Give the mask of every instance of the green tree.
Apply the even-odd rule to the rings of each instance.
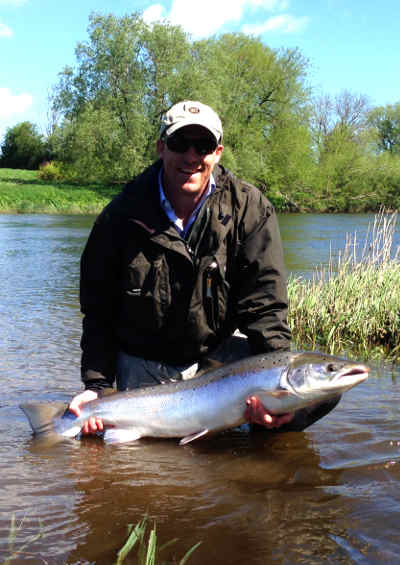
[[[310,126],[311,135],[317,165],[313,183],[315,188],[316,204],[321,210],[344,211],[356,210],[363,206],[363,184],[361,180],[361,172],[365,163],[363,159],[368,149],[367,126],[367,117],[369,109],[369,102],[365,96],[353,94],[345,90],[333,98],[325,95],[318,98],[314,102]]]
[[[1,167],[7,168],[24,169],[37,169],[39,164],[43,161],[49,158],[49,154],[47,145],[42,135],[38,131],[37,126],[28,121],[25,121],[7,129],[1,148],[1,157],[0,161]]]
[[[300,179],[296,177],[296,165],[310,153],[304,111],[307,92],[304,86],[306,63],[297,50],[272,51],[258,39],[241,34],[227,34],[217,39],[191,42],[181,28],[166,23],[146,24],[138,14],[118,18],[112,15],[104,16],[91,14],[88,41],[76,46],[77,67],[64,69],[54,97],[54,110],[63,113],[64,121],[53,139],[57,147],[57,157],[66,163],[78,177],[94,180],[126,180],[155,158],[154,143],[158,135],[160,115],[172,104],[183,99],[199,99],[215,108],[224,122],[224,163],[249,180],[271,188],[276,179],[291,187]],[[291,135],[282,136],[278,132],[295,128],[297,143],[286,144]],[[304,166],[298,170],[302,178]]]
[[[77,69],[67,68],[62,72],[53,100],[54,109],[63,113],[64,119],[55,139],[58,158],[69,164],[69,168],[77,178],[88,180],[126,180],[137,173],[155,157],[154,142],[158,133],[160,116],[172,103],[177,95],[184,96],[190,94],[189,67],[191,62],[190,45],[182,29],[167,24],[148,26],[138,14],[118,18],[112,15],[106,16],[91,14],[88,41],[77,45],[76,49]]]
[[[392,154],[400,154],[400,102],[393,105],[388,105],[375,108],[369,113],[368,119],[369,123],[375,132],[375,138],[378,151],[387,151]]]
[[[305,84],[307,63],[298,50],[272,50],[258,38],[236,33],[194,43],[195,66],[200,69],[204,76],[198,89],[199,97],[218,111],[224,124],[224,147],[223,162],[241,176],[263,187],[270,197],[276,202],[280,199],[285,203],[281,192],[292,194],[296,186],[307,184],[308,171],[312,165],[309,135],[307,131],[307,102],[309,94]]]
[[[198,99],[211,106],[220,114],[224,127],[224,150],[222,162],[240,176],[260,186],[278,207],[297,210],[308,209],[342,211],[376,209],[381,201],[393,206],[397,200],[399,169],[397,159],[400,152],[400,104],[370,110],[367,97],[344,90],[335,97],[322,96],[312,102],[307,82],[308,62],[297,49],[272,50],[258,38],[239,33],[228,34],[200,41],[192,41],[180,27],[163,22],[148,25],[138,12],[124,17],[94,14],[89,17],[88,40],[76,46],[76,66],[62,71],[52,99],[53,116],[62,116],[61,121],[52,127],[48,141],[69,176],[77,180],[104,181],[124,181],[136,175],[156,158],[155,143],[158,136],[160,116],[175,102],[185,99]]]

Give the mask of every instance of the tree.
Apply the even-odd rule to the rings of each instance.
[[[372,110],[368,115],[369,124],[374,128],[375,132],[377,148],[379,152],[383,152],[387,151],[392,154],[400,154],[400,103],[378,107]]]
[[[224,126],[224,139],[225,151],[222,158],[241,176],[265,187],[270,195],[276,192],[277,186],[283,187],[286,193],[292,191],[295,184],[303,182],[303,168],[297,169],[299,174],[293,176],[294,165],[302,154],[306,162],[310,146],[307,130],[307,105],[308,91],[304,84],[307,63],[298,50],[272,50],[259,39],[238,33],[224,35],[219,38],[206,40],[194,44],[195,65],[205,73],[199,95],[219,112]],[[288,139],[283,132],[293,130],[300,143],[287,143]]]
[[[69,165],[77,177],[85,180],[124,181],[135,175],[155,157],[154,142],[158,133],[161,114],[168,109],[177,95],[185,97],[191,94],[191,82],[188,78],[191,61],[190,45],[184,33],[180,28],[165,24],[147,25],[137,13],[119,18],[112,15],[106,16],[91,14],[88,41],[77,45],[76,49],[77,69],[67,68],[63,71],[53,99],[54,108],[63,113],[64,120],[58,133],[56,142],[58,157]]]
[[[90,180],[127,180],[155,158],[154,145],[159,132],[160,116],[174,103],[183,99],[198,99],[216,109],[224,124],[225,163],[247,179],[270,187],[275,177],[292,186],[296,166],[291,166],[289,175],[275,169],[298,161],[299,144],[287,144],[277,130],[295,128],[303,142],[300,154],[306,155],[308,142],[305,126],[307,122],[304,111],[307,92],[304,86],[306,63],[298,50],[273,51],[257,39],[241,34],[227,34],[217,39],[192,42],[180,27],[161,22],[148,26],[138,14],[118,18],[112,15],[106,16],[91,14],[88,41],[76,46],[77,69],[64,68],[53,102],[55,109],[63,113],[64,120],[56,136],[58,158],[69,164],[78,177]],[[271,143],[275,144],[273,157]]]
[[[310,122],[311,134],[317,167],[314,181],[315,193],[322,210],[334,210],[349,211],[356,208],[359,204],[358,198],[364,187],[361,178],[361,171],[364,166],[364,157],[368,151],[367,122],[369,103],[367,97],[344,90],[335,97],[324,95],[314,101]]]
[[[7,129],[1,148],[1,159],[0,161],[1,167],[19,169],[37,169],[40,163],[49,158],[48,149],[43,137],[38,131],[37,126],[28,121],[26,121]]]
[[[341,141],[344,143],[351,141],[357,142],[357,140],[363,133],[367,126],[367,117],[370,109],[368,98],[360,94],[353,94],[345,89],[334,98],[328,95],[323,95],[316,98],[313,102],[310,125],[311,133],[315,150],[319,159],[323,158],[328,151],[334,137],[334,151],[337,151],[340,146]]]

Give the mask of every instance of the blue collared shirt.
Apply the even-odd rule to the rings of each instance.
[[[195,209],[194,209],[185,227],[183,223],[182,219],[178,218],[171,204],[165,194],[163,187],[162,178],[163,168],[161,168],[158,178],[160,198],[160,202],[161,206],[180,235],[184,238],[195,220],[198,212],[203,204],[209,196],[215,189],[215,181],[213,175],[211,174],[208,188],[203,194]]]

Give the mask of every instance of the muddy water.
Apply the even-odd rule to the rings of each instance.
[[[126,538],[127,524],[135,524],[146,514],[156,521],[160,543],[178,537],[178,542],[162,556],[167,560],[180,557],[197,541],[203,542],[189,560],[189,564],[353,564],[400,563],[400,452],[399,415],[400,367],[386,364],[374,365],[370,380],[346,394],[333,412],[303,433],[249,434],[245,429],[230,432],[209,440],[178,448],[176,441],[143,441],[121,446],[105,446],[100,440],[68,441],[55,445],[32,439],[29,426],[18,406],[22,401],[68,400],[79,387],[79,341],[81,320],[77,304],[78,259],[92,219],[84,218],[41,216],[1,216],[0,229],[0,563],[13,554],[13,564],[111,564]]]

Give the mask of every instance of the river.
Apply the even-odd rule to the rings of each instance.
[[[177,560],[198,541],[203,542],[190,558],[188,564],[239,565],[355,564],[396,563],[400,561],[400,458],[399,413],[400,367],[385,363],[373,364],[369,380],[346,394],[335,410],[304,432],[248,434],[245,430],[237,430],[179,448],[176,441],[145,440],[118,446],[105,446],[100,440],[70,441],[51,446],[32,438],[28,423],[17,405],[27,401],[68,401],[79,388],[79,345],[81,318],[78,305],[79,257],[93,221],[92,217],[37,215],[1,215],[0,222],[0,563],[14,553],[12,564],[81,565],[111,565],[126,537],[128,524],[135,524],[146,514],[156,522],[160,543],[179,538],[162,556],[165,560]],[[346,233],[357,231],[361,241],[373,217],[369,215],[293,215],[280,217],[288,272],[310,278],[314,264],[327,264],[330,254],[343,247]]]

